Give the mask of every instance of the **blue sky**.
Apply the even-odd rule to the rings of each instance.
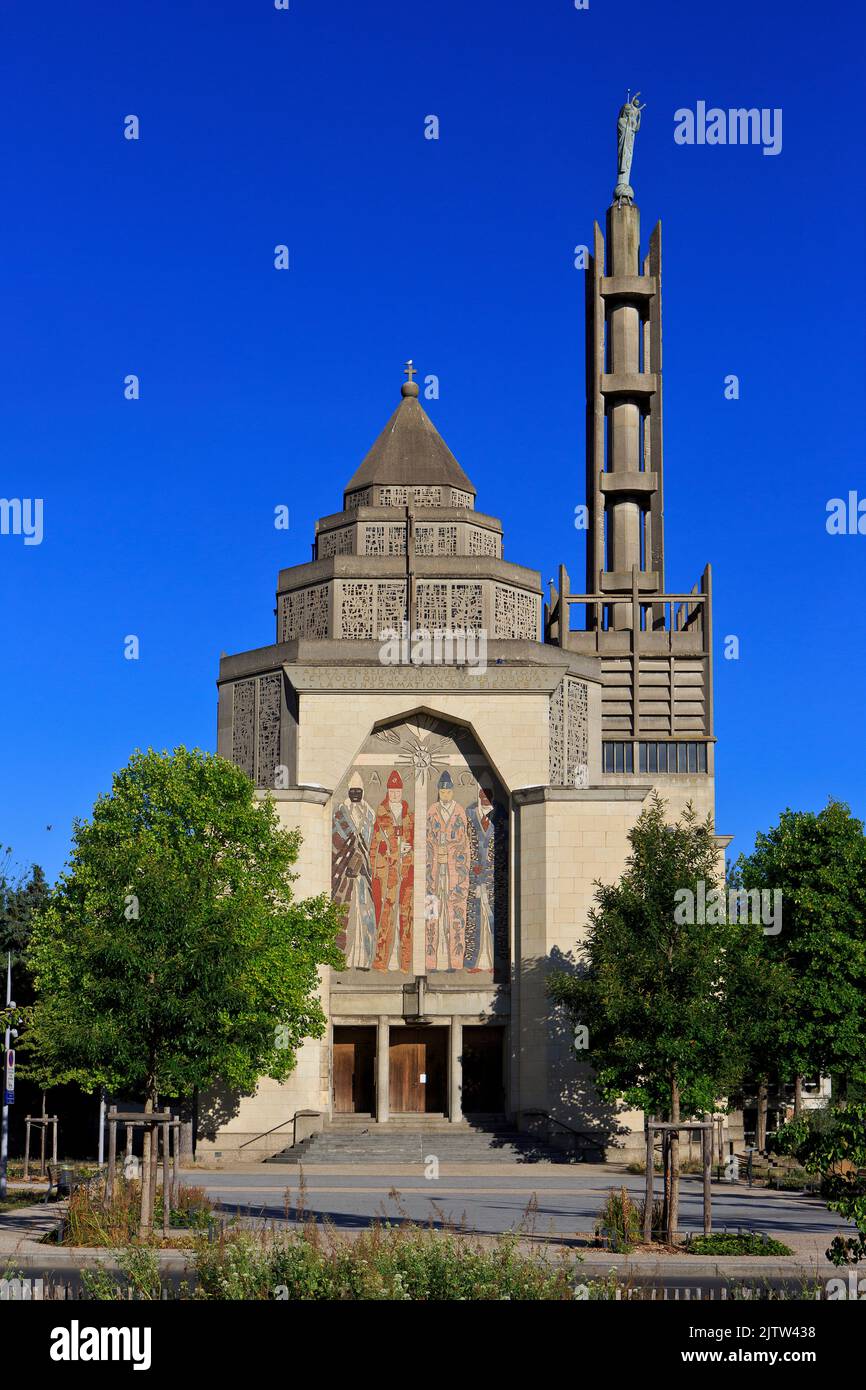
[[[315,518],[339,509],[341,490],[397,402],[405,358],[440,378],[442,396],[427,409],[477,487],[479,506],[504,520],[507,557],[551,576],[562,561],[582,588],[584,557],[573,509],[584,500],[583,284],[572,251],[603,217],[615,179],[615,118],[629,85],[647,102],[632,172],[645,235],[663,218],[666,559],[668,589],[688,589],[711,560],[715,586],[718,825],[741,851],[788,806],[818,809],[832,793],[866,814],[863,736],[866,536],[828,536],[826,501],[865,488],[863,428],[866,304],[861,130],[863,5],[733,2],[716,7],[595,0],[582,12],[569,0],[440,0],[436,5],[300,0],[277,12],[271,0],[10,4],[2,17],[2,136],[0,496],[45,499],[43,544],[0,535],[3,677],[0,683],[0,841],[55,876],[67,855],[71,827],[137,746],[215,745],[217,657],[272,642],[276,570],[309,558]],[[698,104],[783,109],[783,151],[674,143],[674,111]],[[722,660],[724,635],[740,637],[740,660]],[[123,400],[126,374],[140,375],[141,400]],[[290,246],[291,270],[273,269],[275,244]],[[139,635],[140,660],[123,659],[124,636]],[[290,530],[274,530],[275,505],[290,506]],[[122,138],[126,115],[140,117],[140,140]],[[724,399],[724,377],[740,377],[740,400]],[[424,140],[426,115],[439,116],[440,140]]]

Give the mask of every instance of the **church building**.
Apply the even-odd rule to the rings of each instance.
[[[593,1095],[591,1060],[546,997],[546,973],[573,952],[586,927],[596,880],[616,881],[629,852],[627,835],[655,787],[675,819],[689,800],[703,817],[715,808],[710,566],[692,588],[666,590],[662,416],[661,228],[656,226],[642,254],[639,211],[629,197],[614,197],[603,233],[597,224],[586,274],[586,500],[588,516],[586,591],[575,593],[564,565],[546,597],[538,570],[509,555],[494,497],[477,497],[470,458],[457,459],[424,411],[410,362],[396,408],[358,468],[321,485],[344,483],[337,507],[317,521],[311,560],[279,572],[274,645],[222,658],[219,673],[218,752],[238,764],[302,836],[295,896],[328,893],[345,908],[344,970],[324,970],[320,991],[328,1023],[326,1036],[306,1042],[286,1083],[262,1080],[255,1096],[240,1098],[201,1148],[265,1157],[317,1131],[383,1134],[405,1124],[467,1127],[492,1117],[554,1143],[589,1134],[603,1151],[643,1144],[641,1114],[616,1115]]]

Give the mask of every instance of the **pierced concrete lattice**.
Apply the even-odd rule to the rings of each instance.
[[[473,507],[473,499],[472,494],[453,488],[451,489],[450,506],[470,509]]]
[[[374,634],[374,615],[373,611],[374,585],[368,582],[343,583],[341,597],[340,630],[341,637],[353,640],[371,640]]]
[[[280,762],[280,730],[282,677],[278,672],[262,676],[258,681],[258,711],[256,784],[260,787],[275,787],[276,770]]]
[[[551,786],[589,787],[588,756],[589,739],[588,718],[588,688],[586,683],[566,676],[550,697],[549,712],[549,733],[550,737],[549,772]]]
[[[504,585],[496,585],[494,608],[494,634],[496,638],[516,640],[538,640],[538,604],[536,596]]]
[[[469,555],[499,556],[499,543],[496,533],[472,526],[469,530]]]
[[[429,631],[445,631],[448,627],[448,585],[443,583],[419,583],[417,587],[416,618],[418,628]]]
[[[255,771],[255,680],[248,680],[235,683],[233,690],[232,742],[232,760],[253,780]]]
[[[335,555],[352,553],[353,527],[346,527],[341,529],[323,533],[318,537],[317,548],[318,558],[328,558]]]
[[[329,635],[329,619],[330,585],[323,585],[293,591],[281,597],[281,607],[279,640],[283,642],[302,638],[323,639]]]
[[[480,584],[466,584],[456,583],[451,586],[451,607],[450,626],[453,631],[478,631],[483,625],[482,589]]]

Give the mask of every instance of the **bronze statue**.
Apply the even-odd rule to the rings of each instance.
[[[635,135],[640,127],[641,114],[646,104],[642,106],[638,100],[640,92],[636,92],[633,97],[629,93],[626,103],[621,107],[618,118],[617,129],[618,179],[613,196],[619,208],[624,203],[633,204],[634,192],[629,182],[633,157]]]

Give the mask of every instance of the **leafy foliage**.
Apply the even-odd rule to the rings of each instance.
[[[149,1097],[183,1095],[217,1081],[250,1093],[263,1073],[280,1080],[289,1073],[303,1038],[322,1034],[326,1022],[317,997],[319,966],[343,964],[335,943],[339,911],[323,896],[295,903],[290,888],[300,835],[282,829],[273,802],[257,798],[250,780],[234,764],[200,751],[178,748],[173,754],[139,751],[115,777],[111,793],[97,800],[91,820],[76,823],[70,864],[33,924],[27,959],[37,984],[37,1002],[25,1042],[34,1072],[43,1085],[75,1080],[85,1088],[137,1089]]]
[[[746,889],[781,890],[783,896],[782,931],[771,948],[776,959],[783,961],[790,981],[784,1006],[767,1031],[767,1052],[787,1061],[787,1075],[841,1073],[856,1083],[866,1082],[866,838],[863,825],[841,802],[831,800],[821,813],[784,811],[777,826],[757,836],[755,850],[737,861],[737,877]]]
[[[773,1075],[780,1080],[792,1080],[796,1072],[795,1059],[784,1050],[783,1040],[786,1031],[794,985],[794,978],[785,950],[782,934],[765,934],[760,923],[742,924],[729,935],[727,946],[727,998],[731,1023],[742,1050],[741,1069],[745,1078],[764,1083]],[[738,871],[734,870],[728,878],[728,888],[739,889],[745,887]],[[783,933],[784,929],[784,901],[783,897]]]
[[[632,1199],[627,1188],[623,1185],[619,1189],[611,1187],[596,1221],[595,1228],[595,1237],[607,1242],[612,1250],[628,1254],[634,1245],[642,1242],[646,1204],[645,1197],[636,1203]],[[663,1203],[659,1200],[654,1200],[651,1221],[651,1234],[653,1239],[662,1239]]]
[[[270,1299],[315,1301],[376,1300],[398,1301],[567,1300],[574,1298],[575,1262],[550,1260],[543,1251],[528,1257],[519,1252],[515,1235],[504,1235],[487,1245],[467,1236],[417,1228],[396,1228],[383,1225],[346,1242],[323,1242],[315,1229],[270,1244],[240,1231],[217,1243],[200,1245],[196,1258],[197,1298],[228,1300]]]
[[[836,1237],[827,1253],[829,1259],[838,1264],[856,1262],[866,1255],[866,1104],[858,1103],[835,1108],[823,1115],[819,1112],[803,1114],[782,1127],[774,1137],[774,1146],[778,1151],[793,1154],[807,1171],[821,1175],[821,1193],[829,1208],[857,1226],[858,1238]],[[813,1114],[821,1116],[816,1124]]]
[[[81,1282],[89,1299],[104,1301],[124,1301],[134,1299],[138,1301],[160,1301],[164,1295],[159,1264],[155,1251],[145,1246],[123,1245],[113,1252],[123,1277],[120,1281],[101,1264],[81,1271]],[[187,1284],[183,1280],[180,1287],[181,1296],[188,1296]]]
[[[656,1114],[670,1115],[672,1086],[678,1089],[684,1115],[713,1110],[719,1096],[742,1069],[743,1045],[733,1024],[734,1003],[729,984],[733,944],[755,929],[737,924],[678,923],[675,918],[676,893],[687,888],[697,895],[701,881],[707,894],[717,885],[718,849],[710,819],[700,823],[690,805],[673,827],[666,822],[664,803],[655,795],[629,834],[631,849],[622,878],[614,885],[598,884],[587,937],[579,946],[579,973],[554,972],[549,979],[549,996],[589,1029],[590,1055],[601,1095]],[[742,951],[742,972],[748,956]]]
[[[111,1199],[106,1198],[104,1178],[77,1186],[70,1196],[63,1226],[63,1245],[75,1247],[124,1247],[136,1242],[140,1222],[141,1184],[137,1179],[129,1179],[117,1174]],[[171,1212],[172,1241],[176,1241],[177,1227],[194,1231],[206,1231],[213,1222],[212,1204],[204,1190],[181,1182]],[[158,1229],[162,1224],[162,1188],[154,1205]],[[159,1243],[162,1234],[159,1228],[157,1233],[149,1238],[153,1243]]]
[[[691,1238],[685,1247],[687,1253],[709,1256],[789,1256],[794,1252],[782,1242],[755,1232],[740,1233],[724,1232]]]
[[[13,865],[11,848],[7,848],[0,863],[0,957],[4,982],[7,952],[12,953],[14,996],[17,1004],[29,1004],[33,997],[33,986],[29,973],[24,967],[23,958],[28,948],[33,919],[48,899],[49,890],[41,866],[34,864],[26,871],[16,870]]]

